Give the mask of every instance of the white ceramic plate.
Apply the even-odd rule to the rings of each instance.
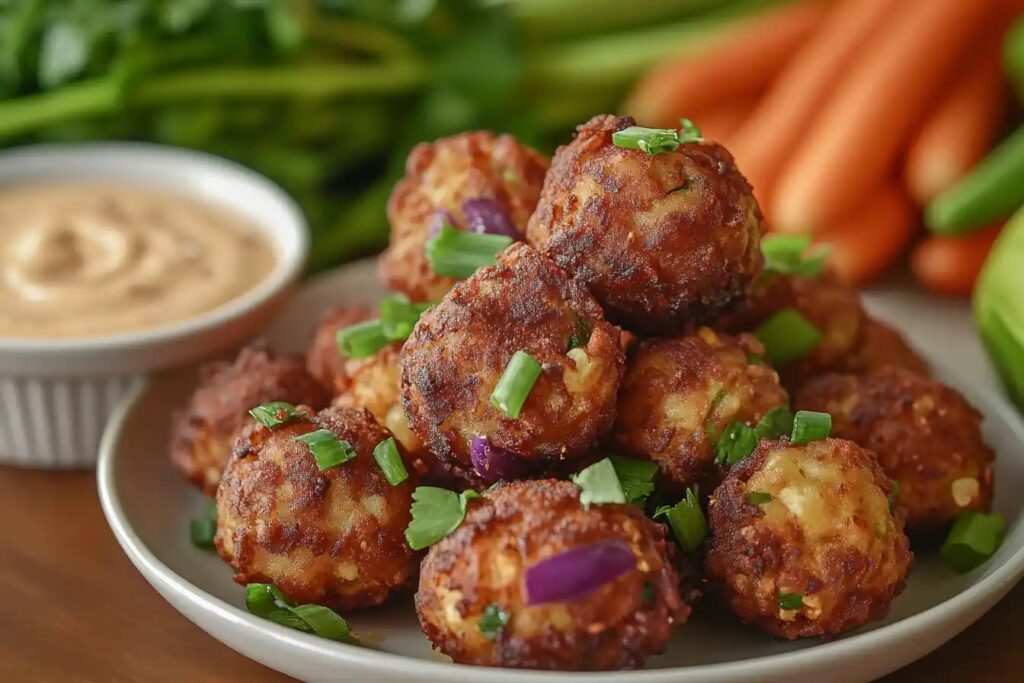
[[[963,308],[922,303],[923,299],[897,290],[868,295],[869,309],[900,326],[933,363],[939,378],[957,387],[985,414],[984,435],[997,452],[997,510],[1006,516],[1009,528],[1005,544],[990,562],[964,577],[948,571],[934,554],[918,558],[906,588],[886,620],[832,642],[813,640],[783,643],[741,627],[726,614],[698,607],[696,617],[676,632],[666,654],[650,659],[646,671],[575,675],[528,671],[486,669],[450,664],[434,653],[418,628],[410,599],[381,610],[347,615],[358,633],[374,644],[373,649],[327,641],[259,619],[245,612],[243,590],[231,581],[231,570],[213,554],[193,548],[188,537],[188,519],[203,510],[204,499],[172,470],[165,452],[170,410],[184,401],[194,378],[181,375],[156,378],[124,403],[108,427],[101,450],[98,477],[102,505],[110,525],[127,555],[149,582],[183,614],[224,644],[274,669],[307,681],[380,681],[528,683],[585,676],[587,680],[620,683],[762,681],[786,679],[787,683],[869,680],[895,670],[933,650],[977,619],[1007,592],[1024,573],[1024,457],[1024,425],[1010,406],[998,395]],[[303,349],[322,310],[330,304],[374,299],[380,295],[371,261],[341,268],[310,283],[270,332],[270,341],[281,349]]]

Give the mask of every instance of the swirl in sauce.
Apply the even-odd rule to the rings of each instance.
[[[244,218],[185,194],[140,186],[75,183],[12,186],[0,190],[0,337],[35,338],[91,337],[144,330],[174,323],[214,309],[242,295],[268,276],[276,260],[271,246]]]

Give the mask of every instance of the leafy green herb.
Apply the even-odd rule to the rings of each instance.
[[[673,506],[662,506],[655,511],[654,518],[666,517],[675,537],[683,549],[688,552],[692,552],[702,543],[709,533],[709,528],[699,500],[699,492],[694,488],[688,488],[684,497],[680,502]]]
[[[639,126],[631,126],[612,134],[612,141],[615,146],[628,149],[637,149],[645,152],[651,156],[674,151],[683,143],[697,142],[703,139],[699,129],[688,119],[682,118],[680,122],[681,129],[666,129],[650,128]]]
[[[375,461],[391,485],[396,486],[408,479],[409,474],[402,460],[394,437],[389,437],[377,445],[373,452]]]
[[[746,498],[748,502],[754,505],[761,505],[773,501],[773,496],[769,493],[757,491],[751,491],[746,494]]]
[[[778,603],[780,609],[788,611],[801,609],[804,605],[803,596],[799,594],[786,592],[780,592],[777,599]]]
[[[714,462],[723,467],[729,467],[741,461],[750,455],[758,445],[759,436],[754,429],[739,421],[734,421],[725,429],[715,447],[715,455]]]
[[[634,504],[643,507],[648,497],[654,490],[654,479],[659,467],[654,461],[627,458],[613,455],[609,457],[619,481],[626,503]]]
[[[309,604],[294,606],[288,598],[274,585],[262,583],[251,583],[246,585],[246,607],[250,613],[278,624],[301,631],[312,633],[324,638],[338,641],[346,639],[350,633],[350,628],[346,620],[334,611],[320,605]]]
[[[412,494],[411,520],[405,532],[406,539],[412,549],[418,550],[428,547],[441,540],[460,526],[465,516],[469,499],[482,497],[476,491],[468,489],[459,494],[443,488],[428,486],[418,486]]]
[[[357,453],[349,442],[338,438],[334,433],[326,429],[320,429],[295,437],[295,440],[306,444],[313,455],[319,469],[323,471],[346,462],[357,457]]]
[[[487,605],[478,621],[478,628],[482,635],[489,640],[495,640],[508,623],[510,618],[509,613],[492,603]]]
[[[793,428],[794,416],[792,412],[788,407],[780,406],[772,409],[765,414],[757,424],[754,429],[759,439],[766,438],[764,439],[775,440],[787,435],[791,434]]]
[[[257,421],[270,429],[274,429],[278,427],[300,418],[305,417],[304,414],[296,410],[295,406],[289,403],[280,401],[263,404],[249,410],[249,414]]]
[[[205,510],[203,514],[190,520],[190,537],[193,545],[200,548],[210,550],[215,548],[214,539],[216,534],[217,516],[217,510],[215,500],[207,500]]]
[[[571,480],[581,489],[580,502],[586,509],[592,504],[601,504],[612,503],[622,504],[626,503],[626,497],[615,468],[610,458],[605,458],[571,476]]]

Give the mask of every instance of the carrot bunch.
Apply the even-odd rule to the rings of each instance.
[[[656,68],[638,83],[627,102],[627,111],[645,125],[670,125],[684,115],[703,127],[706,137],[724,143],[750,181],[772,231],[805,233],[832,245],[833,266],[857,285],[869,281],[900,259],[914,241],[922,224],[922,208],[953,192],[996,142],[1004,125],[1009,91],[1002,70],[1000,47],[1011,18],[1022,10],[1019,0],[835,0],[831,2],[802,1],[778,6],[711,42],[702,52],[675,59]],[[921,282],[935,291],[950,295],[968,295],[999,227],[990,225],[976,234],[928,236],[914,246],[910,267]]]

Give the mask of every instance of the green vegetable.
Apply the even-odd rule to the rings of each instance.
[[[793,425],[790,440],[793,444],[805,444],[812,441],[825,439],[829,437],[832,424],[831,415],[827,413],[801,410],[796,412],[793,421]]]
[[[725,467],[731,466],[750,456],[757,446],[759,439],[758,433],[752,428],[740,421],[733,421],[724,431],[716,444],[714,462],[720,466]]]
[[[651,156],[674,151],[683,143],[697,142],[703,139],[699,129],[688,119],[682,118],[680,122],[680,129],[661,129],[632,126],[613,133],[612,138],[613,144],[621,148],[642,150]]]
[[[334,433],[326,429],[321,429],[295,437],[295,440],[306,444],[311,452],[320,471],[324,471],[330,468],[344,463],[357,457],[357,453],[348,441],[338,439]]]
[[[429,304],[412,304],[405,296],[398,294],[393,294],[382,298],[380,305],[380,318],[381,330],[385,337],[392,341],[399,341],[407,339],[411,334],[422,312],[429,308]]]
[[[794,593],[780,592],[777,599],[779,608],[788,611],[801,609],[804,605],[802,595]]]
[[[998,514],[987,514],[973,510],[967,510],[959,514],[941,550],[941,555],[957,573],[966,573],[986,562],[999,549],[1005,534],[1004,518]]]
[[[338,330],[336,337],[336,341],[339,353],[346,358],[359,359],[372,356],[393,341],[385,333],[383,325],[379,319],[374,319],[349,326]]]
[[[1016,213],[1004,227],[991,250],[977,282],[973,297],[973,311],[980,335],[996,370],[1003,382],[1011,399],[1024,411],[1024,299],[1021,295],[1022,289],[1021,265],[1024,261],[1024,208]]]
[[[751,491],[746,494],[746,498],[748,502],[754,505],[761,505],[773,501],[773,496],[769,493],[757,491]]]
[[[294,405],[281,401],[263,404],[249,410],[249,414],[258,422],[271,429],[288,423],[295,419],[304,417],[303,413],[296,410]]]
[[[406,480],[409,476],[401,457],[394,437],[389,437],[377,445],[373,452],[375,461],[391,485],[396,486]]]
[[[441,540],[460,526],[464,518],[469,500],[480,497],[479,493],[470,489],[458,494],[443,488],[428,486],[418,486],[412,494],[411,519],[405,533],[407,541],[412,549],[419,550],[428,547]]]
[[[709,533],[709,528],[703,511],[700,504],[697,490],[688,488],[684,497],[680,502],[673,506],[664,506],[657,508],[653,518],[666,517],[675,537],[685,551],[692,552],[702,543]]]
[[[298,630],[313,633],[321,637],[337,641],[344,640],[350,633],[350,628],[346,620],[334,611],[320,605],[309,604],[294,606],[288,598],[277,588],[271,584],[257,583],[246,584],[246,607],[250,613],[278,624]]]
[[[518,418],[522,408],[542,370],[541,364],[529,354],[523,351],[517,351],[509,361],[502,375],[499,379],[490,397],[491,404],[507,416],[514,419]]]
[[[1024,100],[1024,17],[1019,17],[1011,26],[1005,36],[1003,46],[1003,61],[1007,75],[1015,88],[1019,99]]]
[[[765,347],[767,357],[771,364],[778,367],[800,358],[816,348],[821,342],[821,334],[813,324],[794,308],[784,308],[760,325],[754,333]]]
[[[948,235],[960,235],[972,232],[997,219],[1008,216],[1024,204],[1024,125],[1004,140],[955,185],[930,202],[925,210],[925,223],[933,233]]]
[[[810,236],[801,235],[772,234],[762,238],[761,247],[765,260],[763,274],[769,276],[774,273],[788,274],[811,278],[821,276],[830,250],[825,244],[814,251],[814,255],[806,255],[812,244]]]
[[[641,460],[610,455],[609,459],[619,480],[626,503],[633,504],[643,507],[648,497],[654,490],[654,478],[658,471],[657,463],[647,460]]]
[[[425,251],[432,270],[436,273],[460,279],[470,277],[478,268],[497,265],[497,254],[513,243],[512,238],[504,235],[470,233],[457,230],[444,223],[438,233],[427,241]]]
[[[771,440],[775,440],[785,435],[791,434],[793,428],[794,416],[791,410],[787,407],[775,407],[767,412],[756,425],[754,429],[759,439],[764,438]]]
[[[481,616],[478,620],[478,627],[481,634],[489,640],[494,640],[509,622],[510,616],[508,612],[500,608],[498,605],[491,603],[486,606]]]
[[[605,458],[589,466],[578,473],[571,476],[571,480],[581,489],[580,502],[587,509],[592,504],[601,504],[610,503],[625,504],[627,500],[615,468],[610,458]]]
[[[214,538],[216,534],[217,514],[216,504],[214,500],[207,500],[204,513],[200,516],[190,520],[190,538],[193,545],[200,548],[209,550],[214,549]]]

